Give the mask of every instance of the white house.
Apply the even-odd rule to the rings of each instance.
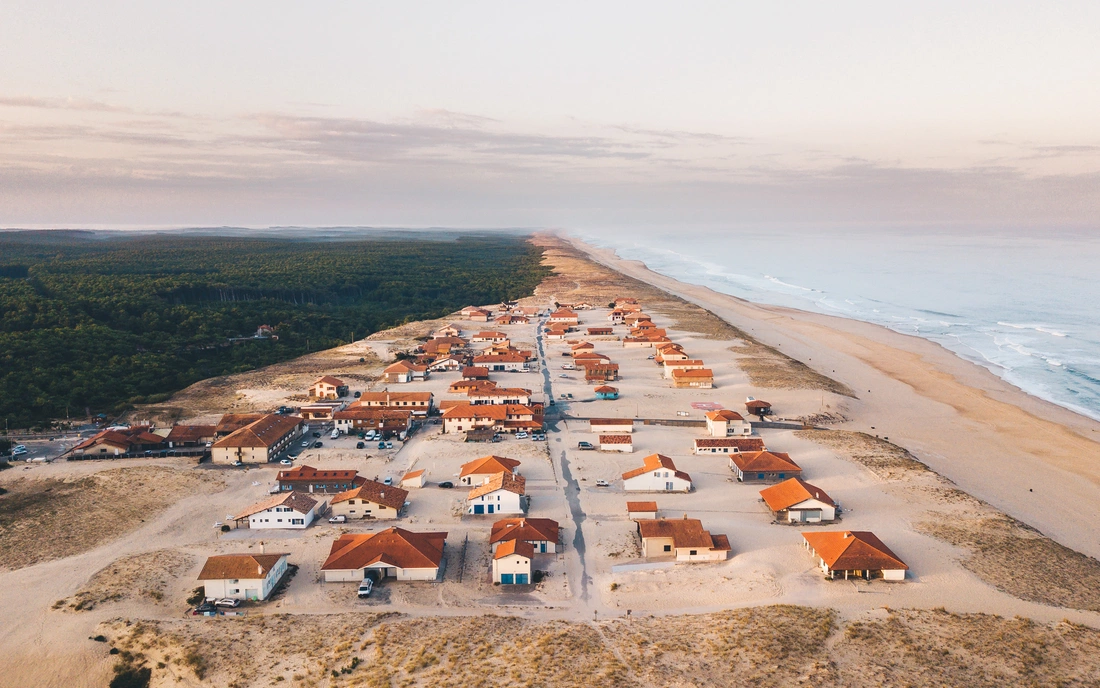
[[[889,581],[904,581],[909,567],[899,558],[873,533],[865,531],[842,531],[838,532],[824,532],[802,533],[805,546],[813,553],[823,573],[830,579],[842,575],[844,579],[855,578],[871,579],[878,578]]]
[[[349,519],[394,519],[398,518],[409,494],[407,490],[371,480],[367,480],[351,489],[339,493],[332,497],[331,506],[333,515],[343,515]]]
[[[590,432],[598,434],[621,433],[633,433],[634,420],[629,418],[594,418],[589,420]]]
[[[632,435],[628,434],[611,434],[607,435],[598,435],[599,450],[612,452],[633,453]]]
[[[447,532],[412,532],[395,526],[376,533],[346,533],[335,540],[321,569],[327,582],[359,582],[370,575],[401,580],[436,581],[440,579],[441,565]]]
[[[461,370],[465,364],[462,358],[454,356],[444,356],[434,361],[426,367],[429,372],[455,372]]]
[[[693,454],[697,455],[718,454],[730,454],[740,452],[757,452],[765,450],[765,445],[762,439],[757,437],[705,437],[693,439]]]
[[[515,473],[520,464],[518,460],[492,455],[473,460],[464,464],[460,467],[459,484],[466,486],[473,486],[485,484],[492,477],[502,472]]]
[[[557,553],[560,530],[558,522],[551,519],[541,518],[509,518],[499,520],[493,524],[490,537],[490,548],[495,552],[498,546],[507,541],[514,540],[524,541],[533,547],[535,553]]]
[[[653,454],[646,457],[643,461],[643,466],[622,474],[625,491],[650,492],[688,492],[692,490],[693,486],[690,476],[686,473],[677,470],[671,458],[660,454]]]
[[[239,461],[245,463],[267,463],[285,449],[301,435],[304,423],[300,416],[294,415],[268,414],[250,423],[215,442],[211,448],[212,462],[217,463],[232,463]]]
[[[506,585],[513,584],[528,584],[531,580],[531,565],[534,552],[533,548],[529,543],[519,540],[510,540],[499,544],[494,553],[492,563],[492,575],[494,583]]]
[[[823,490],[798,478],[792,478],[760,491],[761,496],[778,521],[785,521],[791,523],[813,523],[830,522],[835,520],[836,504]]]
[[[426,482],[426,469],[420,469],[406,473],[402,478],[400,482],[401,487],[406,489],[413,488],[423,488]]]
[[[525,514],[524,502],[525,488],[525,477],[507,472],[502,472],[493,476],[487,481],[471,490],[467,498],[467,513],[476,515],[485,514]]]
[[[262,554],[246,554],[217,555],[209,557],[203,567],[198,577],[204,586],[206,598],[228,598],[244,600],[265,600],[286,573],[288,553]]]
[[[266,500],[254,504],[233,518],[239,525],[244,522],[252,529],[305,529],[315,520],[318,507],[324,504],[302,492],[288,492],[275,495]]]
[[[706,413],[706,420],[708,432],[712,437],[745,437],[752,434],[752,426],[740,414],[730,410],[723,409]]]
[[[429,374],[427,366],[423,365],[414,364],[406,360],[400,360],[387,367],[383,372],[383,377],[386,382],[395,383],[406,383],[425,380]]]
[[[697,370],[705,368],[705,364],[702,360],[696,359],[670,360],[665,359],[663,363],[663,374],[665,378],[672,379],[675,370]]]

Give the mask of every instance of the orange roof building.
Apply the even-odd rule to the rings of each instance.
[[[507,471],[503,471],[490,477],[486,482],[475,487],[469,493],[467,497],[467,513],[475,515],[488,514],[523,514],[526,510],[525,487],[525,477]]]
[[[621,474],[625,491],[653,492],[688,492],[692,490],[693,486],[690,475],[677,469],[671,458],[660,454],[651,454],[643,459],[643,466]]]
[[[393,519],[398,518],[409,494],[407,490],[371,480],[365,480],[356,487],[339,493],[332,497],[331,510],[334,515],[343,515],[350,519]]]
[[[559,539],[560,528],[558,522],[551,519],[541,518],[508,518],[497,521],[493,524],[490,537],[490,545],[494,552],[503,543],[510,541],[522,541],[532,545],[536,553],[556,553]]]
[[[730,454],[729,465],[739,482],[772,482],[784,480],[793,477],[801,477],[802,469],[791,459],[787,453],[765,451],[734,452]]]
[[[215,463],[268,463],[289,447],[291,443],[301,435],[304,422],[300,416],[294,415],[270,414],[256,420],[213,443],[211,451],[212,459]]]
[[[685,515],[684,519],[644,519],[636,521],[638,530],[642,540],[643,555],[649,558],[659,558],[672,557],[679,561],[724,561],[730,557],[731,548],[728,538],[721,534],[712,535],[709,531],[704,530],[699,519],[688,519]]]
[[[759,491],[761,496],[778,521],[793,523],[817,523],[834,521],[836,514],[836,504],[823,490],[796,477]]]
[[[341,536],[333,542],[330,553],[321,568],[327,582],[358,582],[367,577],[369,572],[378,577],[406,580],[438,581],[447,532],[430,532],[418,533],[395,527],[391,527],[376,533],[349,533]]]
[[[904,581],[908,566],[873,533],[865,531],[840,531],[803,533],[805,545],[815,556],[823,573],[831,579],[842,575],[844,579],[855,578],[873,579],[880,578],[890,581]]]
[[[521,462],[517,460],[493,455],[488,455],[463,464],[460,469],[459,482],[463,485],[470,486],[484,483],[492,476],[502,472],[513,473]]]
[[[212,556],[208,558],[197,579],[204,584],[204,593],[207,598],[227,598],[243,600],[263,600],[267,598],[286,574],[288,553],[260,554],[238,553]]]

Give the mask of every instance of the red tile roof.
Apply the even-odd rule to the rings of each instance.
[[[734,411],[726,409],[711,411],[706,414],[707,418],[714,421],[740,421],[745,419],[740,414]]]
[[[628,434],[610,434],[606,435],[599,435],[599,443],[611,445],[620,444],[632,444],[632,436]]]
[[[729,551],[728,539],[723,536],[713,536],[702,527],[701,520],[684,518],[682,519],[657,519],[641,520],[637,522],[639,531],[642,538],[672,538],[674,548],[696,548]]]
[[[214,580],[239,579],[248,580],[263,579],[278,562],[282,558],[289,555],[285,553],[276,553],[272,554],[229,554],[212,556],[207,559],[198,577],[199,581]]]
[[[659,454],[653,454],[643,458],[643,466],[632,470],[622,474],[622,479],[625,480],[642,475],[648,472],[664,469],[672,470],[675,476],[684,480],[690,481],[691,479],[687,473],[677,470],[672,459],[666,456]]]
[[[906,570],[910,568],[901,560],[873,533],[865,531],[843,531],[839,532],[824,532],[802,533],[803,537],[830,569],[835,571],[854,570]]]
[[[494,475],[484,484],[476,487],[469,492],[467,499],[470,500],[500,490],[508,491],[520,495],[525,495],[525,477],[521,475],[515,475],[509,471],[498,473]]]
[[[696,438],[693,446],[701,448],[715,448],[731,449],[743,452],[759,452],[765,450],[765,445],[763,440],[759,438]]]
[[[656,513],[658,509],[656,501],[627,501],[627,512]]]
[[[353,480],[358,474],[357,470],[339,469],[341,470],[319,470],[307,465],[301,465],[292,469],[279,471],[277,475],[277,481],[281,482],[310,481],[322,479],[327,480]]]
[[[334,541],[328,557],[322,566],[322,570],[356,570],[378,563],[405,569],[426,568],[438,568],[442,559],[444,545],[447,533],[443,532],[416,533],[395,526],[376,533],[345,534]]]
[[[772,452],[766,451],[753,451],[730,454],[730,458],[739,469],[744,472],[801,472],[801,468],[791,459],[787,453]]]
[[[493,455],[489,455],[466,463],[461,466],[460,473],[460,477],[464,477],[468,475],[493,475],[500,472],[512,472],[522,463],[517,460]]]
[[[252,515],[277,506],[285,506],[305,515],[317,505],[318,501],[302,492],[288,492],[281,494],[275,495],[252,505],[233,518],[233,520],[245,519]]]
[[[403,506],[408,496],[408,491],[391,485],[387,485],[367,479],[364,483],[355,488],[336,494],[332,498],[330,503],[334,504],[354,499],[362,499],[398,510]]]
[[[498,560],[512,555],[516,555],[530,559],[534,557],[534,548],[532,544],[523,540],[509,540],[501,543],[497,548],[493,558]]]
[[[835,507],[833,500],[821,489],[799,478],[795,477],[760,491],[761,496],[772,511],[780,511],[810,499],[814,499]]]
[[[269,414],[251,423],[214,443],[212,447],[272,447],[304,421],[301,417],[294,415]]]
[[[490,544],[512,540],[559,542],[559,523],[551,519],[541,518],[509,518],[497,521],[492,526],[490,538]]]

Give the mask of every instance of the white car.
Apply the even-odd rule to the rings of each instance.
[[[357,591],[358,598],[364,598],[369,597],[373,589],[373,581],[368,578],[364,578],[360,584]]]
[[[347,515],[335,515],[328,519],[329,523],[347,523]]]
[[[515,434],[516,439],[527,439],[529,436],[527,432],[521,431]]]
[[[340,435],[340,431],[336,429],[334,429],[330,434],[330,439],[333,440],[339,439]]]
[[[239,599],[229,598],[222,598],[215,600],[214,605],[221,608],[235,608],[240,606],[241,602]]]
[[[369,430],[365,433],[365,439],[371,441],[375,440],[376,436],[375,432],[373,429]]]
[[[308,440],[306,440],[302,442],[301,445],[303,448],[308,448],[310,445],[310,441]]]
[[[289,466],[293,465],[293,462],[289,459],[284,459],[279,462],[279,464],[285,466]]]

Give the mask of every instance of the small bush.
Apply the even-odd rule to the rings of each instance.
[[[151,670],[147,667],[136,667],[130,664],[124,663],[119,663],[115,668],[115,674],[109,684],[109,688],[146,688],[150,685],[151,675]]]

